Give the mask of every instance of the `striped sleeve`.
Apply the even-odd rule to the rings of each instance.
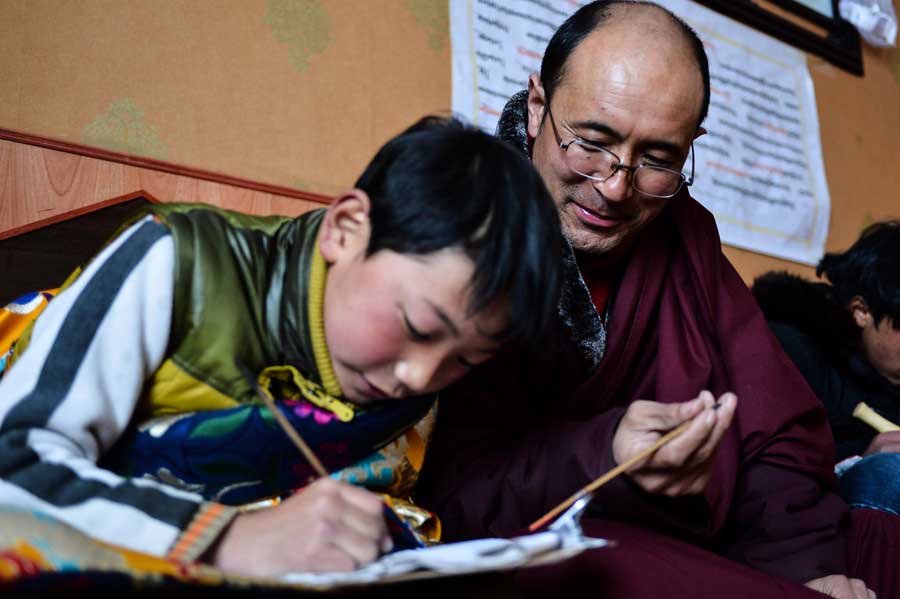
[[[72,286],[52,301],[37,322],[28,348],[0,382],[0,504],[6,507],[38,511],[66,523],[96,539],[154,555],[193,560],[205,550],[234,516],[234,509],[203,501],[202,497],[145,479],[125,479],[96,465],[99,458],[109,450],[127,428],[146,381],[163,361],[171,324],[174,272],[174,243],[166,228],[148,218],[129,228],[98,255]]]

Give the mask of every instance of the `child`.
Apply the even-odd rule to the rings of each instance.
[[[897,475],[900,464],[900,432],[894,431],[880,433],[854,416],[854,409],[862,401],[892,422],[900,422],[900,221],[882,221],[868,226],[850,248],[843,252],[827,253],[818,264],[816,275],[827,279],[828,283],[815,282],[783,272],[769,272],[754,280],[753,292],[764,312],[776,337],[826,408],[835,443],[841,495],[852,507],[881,509],[896,514],[900,513],[900,482]]]
[[[329,207],[294,218],[254,217],[199,205],[161,205],[115,238],[37,320],[27,348],[0,383],[0,505],[42,512],[99,540],[154,555],[209,562],[231,572],[266,576],[287,571],[351,569],[390,549],[379,496],[332,479],[321,479],[272,508],[242,512],[231,506],[285,494],[308,483],[312,471],[242,376],[235,360],[250,368],[332,473],[346,481],[380,483],[393,492],[406,495],[420,467],[438,392],[509,343],[527,344],[536,339],[555,311],[561,240],[556,212],[538,175],[522,155],[495,138],[451,121],[430,117],[385,144],[352,188]]]

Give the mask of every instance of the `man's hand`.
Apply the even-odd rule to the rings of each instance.
[[[709,481],[715,451],[725,431],[732,422],[738,400],[733,393],[725,393],[719,399],[719,408],[715,409],[715,397],[708,391],[704,391],[694,400],[678,404],[666,404],[642,400],[634,401],[628,408],[619,425],[613,440],[613,457],[619,465],[651,445],[667,432],[689,420],[693,421],[686,431],[663,446],[645,461],[629,471],[627,475],[646,491],[673,497],[701,493]]]
[[[900,431],[892,431],[881,433],[874,437],[864,454],[866,456],[881,453],[900,453]]]
[[[277,575],[292,571],[347,571],[368,563],[393,547],[383,517],[383,503],[380,497],[365,490],[324,477],[275,507],[239,515],[225,533],[211,556],[211,563],[226,571],[250,575]]]
[[[873,590],[868,589],[863,581],[858,579],[851,579],[843,575],[832,575],[808,581],[805,586],[829,596],[838,599],[876,599],[876,595]]]

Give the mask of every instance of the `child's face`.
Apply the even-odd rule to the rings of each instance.
[[[333,206],[320,234],[320,249],[330,266],[326,283],[324,318],[326,338],[335,371],[346,399],[358,404],[415,396],[440,390],[463,376],[472,366],[490,358],[500,346],[495,337],[507,327],[504,304],[497,302],[471,317],[466,315],[470,297],[469,285],[474,269],[472,261],[458,248],[449,248],[421,256],[396,253],[385,249],[365,258],[365,249],[368,242],[368,220],[352,216],[330,213],[341,208]]]

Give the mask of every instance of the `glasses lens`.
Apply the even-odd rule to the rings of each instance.
[[[580,174],[601,180],[608,178],[612,173],[618,163],[617,157],[605,149],[581,144],[576,140],[566,149],[566,155],[569,166],[572,170]]]
[[[661,196],[671,196],[678,192],[684,182],[684,178],[682,174],[667,169],[645,165],[638,169],[635,175],[633,183],[634,187],[639,191],[648,195]]]

